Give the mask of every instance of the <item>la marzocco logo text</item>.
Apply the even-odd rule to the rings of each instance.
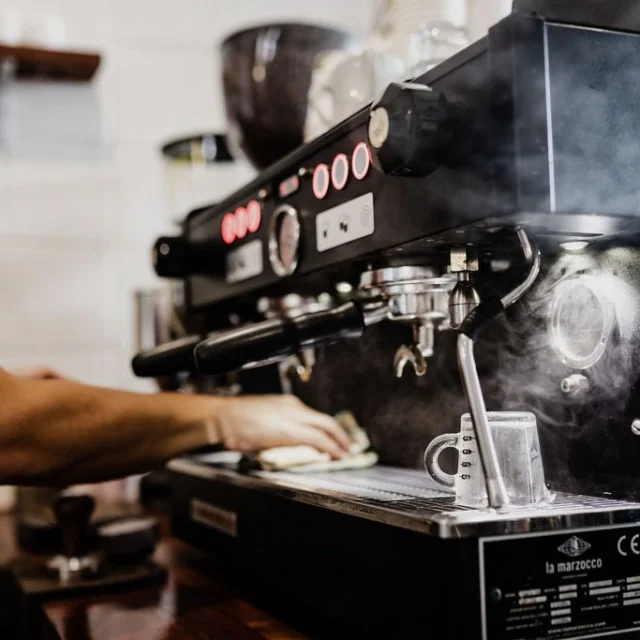
[[[590,549],[591,545],[577,536],[573,536],[558,547],[558,551],[572,560],[553,563],[554,562],[545,562],[546,574],[567,573],[602,568],[603,562],[601,558],[576,559]]]

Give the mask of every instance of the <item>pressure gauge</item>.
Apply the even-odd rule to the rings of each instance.
[[[270,221],[269,236],[269,258],[274,271],[277,275],[282,277],[292,275],[298,267],[301,230],[299,215],[297,211],[289,205],[280,205],[273,213]]]

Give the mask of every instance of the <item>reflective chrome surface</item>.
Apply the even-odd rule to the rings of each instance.
[[[91,579],[97,575],[101,569],[102,563],[101,558],[96,554],[91,554],[81,557],[69,557],[62,555],[58,555],[50,559],[47,563],[46,568],[51,572],[56,574],[61,584],[67,584],[84,580]]]
[[[269,259],[275,273],[281,277],[292,275],[298,267],[301,226],[298,212],[289,205],[284,204],[276,208],[271,217],[269,225]]]
[[[370,292],[373,296],[380,295],[388,299],[391,312],[390,319],[402,321],[411,321],[423,319],[429,319],[436,322],[448,322],[448,306],[449,294],[456,283],[456,277],[449,274],[440,275],[437,270],[429,267],[415,266],[401,266],[369,271],[362,274],[360,282],[360,289]]]
[[[507,492],[490,428],[486,407],[474,357],[473,340],[464,334],[459,334],[457,343],[458,361],[463,383],[473,420],[481,460],[486,480],[489,503],[492,507],[499,508],[508,505],[509,501]]]
[[[564,364],[578,370],[588,369],[599,361],[607,348],[614,326],[614,306],[597,278],[587,275],[580,275],[561,282],[554,288],[550,309],[550,321],[549,328],[552,347]]]
[[[339,471],[311,474],[261,472],[250,474],[241,474],[235,471],[235,460],[227,451],[222,454],[206,454],[200,458],[184,458],[171,461],[168,466],[172,471],[222,483],[277,495],[285,498],[382,523],[443,538],[457,538],[557,530],[635,522],[640,521],[640,503],[557,493],[555,501],[544,507],[523,507],[513,506],[502,509],[477,510],[453,506],[454,496],[441,490],[422,471],[382,466],[356,471]]]
[[[442,330],[450,328],[449,313],[449,295],[456,283],[456,277],[450,274],[441,275],[435,268],[420,266],[401,266],[368,271],[362,274],[360,282],[360,290],[369,293],[373,298],[381,297],[386,301],[388,319],[412,325],[414,341],[409,345],[400,345],[394,357],[393,367],[397,377],[401,377],[407,364],[411,364],[416,375],[421,376],[425,375],[427,370],[427,359],[434,354],[434,334],[436,329]]]
[[[458,336],[457,351],[459,366],[476,433],[480,456],[485,474],[490,507],[503,508],[509,504],[508,497],[501,469],[497,458],[494,441],[490,430],[485,403],[474,357],[474,341],[463,333]],[[540,271],[541,256],[535,241],[531,240],[523,229],[517,227],[516,231],[525,258],[529,264],[529,270],[524,280],[501,298],[502,307],[506,309],[520,299],[533,285]]]
[[[326,310],[334,306],[334,301],[330,294],[321,294],[318,296],[304,296],[292,293],[281,297],[264,297],[259,299],[257,307],[258,311],[266,318],[295,317],[303,314]]]

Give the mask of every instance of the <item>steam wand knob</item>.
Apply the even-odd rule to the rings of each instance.
[[[447,100],[443,93],[434,91],[428,86],[415,83],[392,83],[387,87],[380,100],[371,108],[368,135],[374,166],[388,175],[422,177],[427,176],[440,167],[452,165],[459,153],[461,122],[465,117],[466,109]]]

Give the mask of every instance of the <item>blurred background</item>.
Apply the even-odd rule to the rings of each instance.
[[[0,0],[0,43],[96,53],[101,57],[96,73],[89,82],[13,79],[6,68],[0,91],[0,292],[0,348],[2,366],[10,368],[46,363],[68,375],[91,383],[143,390],[150,385],[133,377],[128,364],[135,347],[134,291],[155,284],[149,249],[157,234],[167,230],[174,214],[161,145],[180,137],[227,130],[221,90],[219,44],[231,31],[266,22],[299,21],[341,27],[369,39],[383,10],[401,4],[376,0],[325,0],[316,3],[287,0],[61,0]],[[405,4],[411,10],[464,22],[471,40],[482,35],[497,13],[508,10],[509,2],[488,0],[472,2],[426,0]],[[240,158],[217,187],[228,190],[252,176],[253,169]]]
[[[153,273],[150,250],[158,234],[171,233],[192,207],[216,201],[253,176],[258,169],[238,153],[232,162],[213,163],[210,173],[192,170],[190,155],[221,157],[214,134],[225,135],[228,129],[222,86],[221,42],[233,32],[254,25],[282,22],[303,22],[345,29],[361,39],[365,49],[387,58],[349,60],[338,69],[336,59],[314,82],[306,139],[311,138],[363,104],[398,74],[407,77],[485,34],[487,27],[509,11],[510,0],[325,0],[318,2],[283,0],[0,0],[0,333],[0,365],[9,369],[45,364],[86,383],[154,392],[153,382],[134,379],[129,364],[140,339],[136,331],[136,296],[162,286]],[[327,87],[344,92],[326,107]],[[207,134],[206,144],[180,141]],[[376,71],[362,79],[363,68]]]

